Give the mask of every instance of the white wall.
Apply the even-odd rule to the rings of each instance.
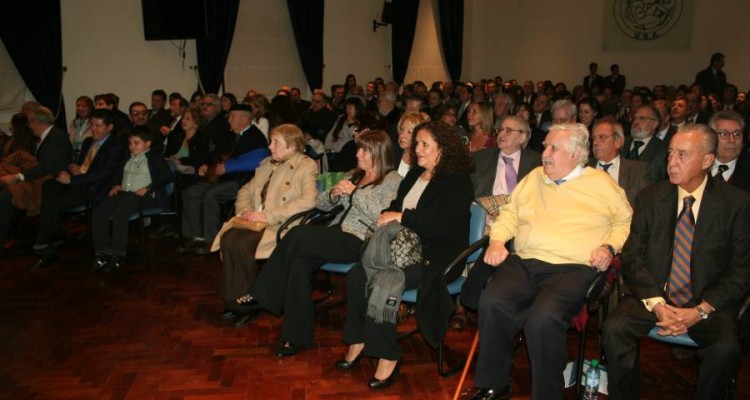
[[[721,51],[726,55],[725,71],[729,81],[746,90],[750,85],[750,56],[746,50],[750,37],[745,20],[750,13],[750,2],[729,0],[695,1],[695,16],[691,50],[664,52],[624,52],[602,51],[602,37],[604,1],[576,0],[539,0],[532,2],[521,0],[474,0],[466,2],[466,11],[463,79],[478,79],[500,75],[505,79],[532,80],[548,79],[566,82],[568,86],[581,83],[591,61],[598,61],[600,73],[608,74],[610,64],[619,63],[621,72],[628,77],[627,86],[643,85],[692,83],[696,72],[707,67],[712,52]]]
[[[184,61],[170,41],[144,41],[141,2],[136,0],[69,0],[61,2],[63,47],[63,65],[68,67],[63,84],[63,92],[69,121],[74,115],[76,98],[81,95],[92,95],[114,91],[120,98],[120,108],[127,112],[128,105],[134,101],[142,101],[150,107],[151,91],[160,87],[168,93],[176,91],[188,96],[198,87],[196,72],[188,68],[197,64],[194,39],[186,42],[186,57]]]

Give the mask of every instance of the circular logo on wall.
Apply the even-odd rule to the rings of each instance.
[[[631,39],[646,41],[655,40],[666,35],[675,27],[679,20],[683,10],[684,0],[614,0],[614,16],[620,30]]]

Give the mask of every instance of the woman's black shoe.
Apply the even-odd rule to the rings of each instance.
[[[369,380],[368,385],[371,389],[384,389],[392,385],[398,377],[400,369],[400,362],[398,362],[395,367],[390,376],[383,380],[379,380],[374,377]]]
[[[277,350],[277,356],[281,357],[285,357],[290,356],[297,354],[300,350],[298,346],[293,343],[287,341],[283,341],[280,346]]]
[[[347,370],[351,369],[357,365],[360,359],[361,353],[351,361],[347,361],[345,358],[337,361],[335,364],[336,368],[339,369],[343,370]]]

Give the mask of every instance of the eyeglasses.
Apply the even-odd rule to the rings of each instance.
[[[134,111],[130,112],[130,115],[135,116],[144,116],[148,114],[148,112],[146,111]]]
[[[498,134],[504,133],[509,135],[513,133],[513,132],[524,133],[524,131],[522,130],[514,129],[507,127],[500,127],[498,130]]]
[[[607,139],[616,136],[614,135],[594,135],[592,137],[594,141],[603,141]]]
[[[743,132],[739,130],[731,132],[725,130],[721,130],[717,132],[719,139],[723,140],[727,140],[731,137],[735,140],[739,140],[743,138]]]
[[[644,116],[642,115],[637,115],[633,117],[634,122],[635,121],[641,121],[641,122],[649,120],[653,121],[657,121],[657,118]]]

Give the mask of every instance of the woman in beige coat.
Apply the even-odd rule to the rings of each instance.
[[[305,148],[303,134],[297,126],[290,124],[283,124],[273,129],[270,135],[270,149],[271,157],[264,159],[256,170],[254,178],[239,190],[235,204],[236,216],[228,223],[236,226],[225,231],[220,237],[220,248],[223,264],[220,294],[226,305],[233,304],[235,299],[247,293],[259,272],[255,260],[268,258],[275,246],[277,232],[282,223],[293,214],[313,208],[316,203],[317,191],[316,182],[318,170],[317,164],[311,159],[303,154]],[[222,316],[226,319],[232,319],[238,316],[227,307]],[[254,224],[256,227],[266,225],[265,229],[256,230],[243,228]]]

